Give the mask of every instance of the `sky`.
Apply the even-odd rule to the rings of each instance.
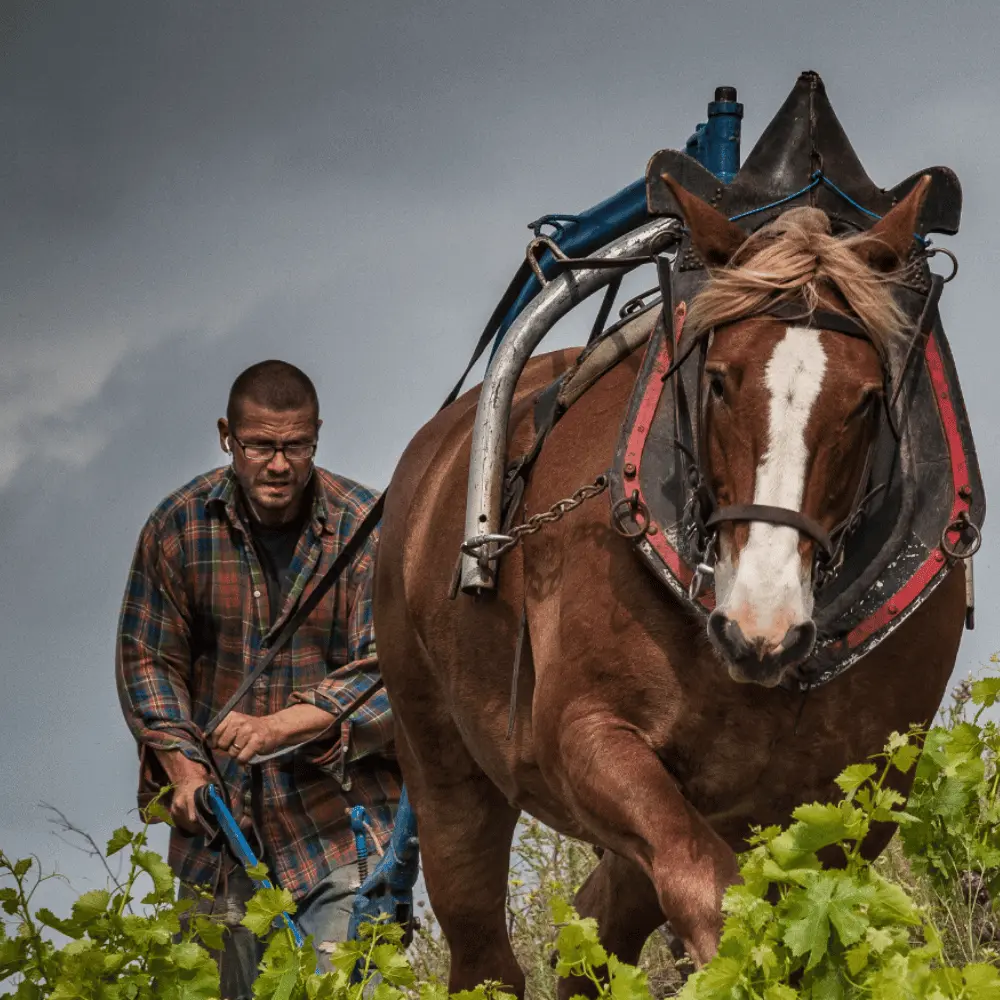
[[[13,855],[34,852],[84,889],[103,883],[96,865],[58,840],[38,803],[46,800],[103,841],[135,805],[136,751],[119,711],[113,677],[114,633],[128,566],[141,523],[165,494],[222,461],[214,428],[234,376],[253,362],[277,356],[303,367],[317,383],[325,422],[317,461],[338,472],[382,488],[404,447],[445,396],[525,249],[528,221],[544,213],[582,211],[638,178],[657,148],[682,147],[718,85],[736,86],[745,105],[744,154],[805,69],[816,69],[870,176],[887,188],[920,168],[943,163],[958,172],[966,196],[962,232],[942,242],[959,254],[962,270],[942,302],[989,493],[1000,485],[996,307],[999,129],[993,128],[999,12],[992,0],[951,5],[932,2],[609,3],[603,0],[330,3],[311,0],[285,2],[0,0],[0,607],[5,611],[0,668],[0,846]],[[977,569],[979,628],[964,637],[957,674],[978,670],[999,647],[997,546],[989,522]],[[550,347],[580,342],[591,313],[555,330]]]

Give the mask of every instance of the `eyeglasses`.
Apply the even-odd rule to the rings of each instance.
[[[273,443],[263,444],[245,444],[233,435],[231,435],[242,450],[246,458],[251,461],[270,462],[279,450],[287,461],[300,461],[310,458],[315,454],[318,442],[277,444]]]

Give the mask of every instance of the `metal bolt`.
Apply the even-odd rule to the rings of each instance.
[[[934,555],[935,560],[939,562],[943,562],[945,557],[943,552],[940,549],[936,549]]]
[[[895,615],[898,611],[898,606],[894,603],[890,603],[888,607],[888,613],[891,615]]]
[[[972,491],[969,485],[966,484],[961,486],[958,492],[960,498],[967,501],[971,499],[972,495]]]
[[[624,469],[624,475],[628,478],[633,478],[636,474],[636,466],[630,462],[625,464]]]
[[[650,524],[647,530],[647,535],[653,535],[657,533],[658,529],[656,524]]]

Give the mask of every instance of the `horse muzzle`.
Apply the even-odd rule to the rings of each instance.
[[[748,637],[737,622],[717,609],[710,616],[708,622],[708,635],[713,646],[726,662],[730,676],[737,682],[758,684],[765,687],[774,687],[781,683],[787,671],[799,665],[809,657],[815,645],[817,630],[812,619],[791,626],[778,641],[762,636]]]

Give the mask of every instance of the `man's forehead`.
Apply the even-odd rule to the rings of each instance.
[[[262,406],[250,400],[245,400],[241,405],[236,431],[243,435],[256,434],[282,437],[299,434],[310,437],[315,433],[317,416],[313,407],[307,406],[293,410],[277,410]]]

